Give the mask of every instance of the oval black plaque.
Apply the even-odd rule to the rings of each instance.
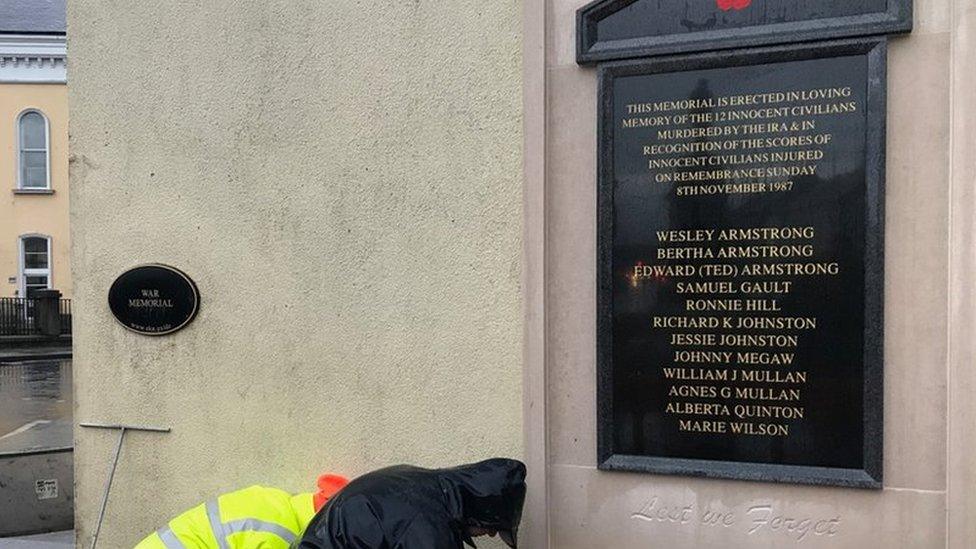
[[[118,277],[112,285],[109,292],[109,305],[113,314],[120,323],[128,329],[144,335],[159,336],[173,333],[188,325],[195,317],[199,309],[200,297],[196,285],[186,274],[172,267],[159,264],[150,264],[136,267],[127,271]]]

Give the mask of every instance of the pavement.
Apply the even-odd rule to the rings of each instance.
[[[0,341],[0,363],[15,362],[30,360],[55,359],[70,359],[72,356],[72,349],[69,342],[67,345],[35,347],[28,347],[4,346]]]
[[[7,538],[0,538],[0,549],[24,549],[28,548],[37,549],[63,549],[74,548],[74,532],[73,530],[30,536],[26,536]]]
[[[0,435],[0,455],[7,454],[13,454],[46,450],[69,448],[73,445],[72,434],[73,425],[71,419],[44,420],[35,420],[27,423],[15,430],[5,434]]]

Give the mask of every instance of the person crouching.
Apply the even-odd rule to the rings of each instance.
[[[426,469],[404,465],[385,468],[355,479],[335,495],[314,517],[301,538],[293,545],[293,549],[461,549],[465,543],[475,548],[473,537],[498,535],[510,548],[517,549],[517,537],[526,491],[526,468],[520,461],[499,458],[447,469]]]

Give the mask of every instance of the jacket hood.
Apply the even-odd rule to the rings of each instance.
[[[514,548],[526,494],[526,468],[520,461],[497,458],[478,463],[440,470],[443,481],[449,484],[457,496],[457,517],[464,527],[479,527],[498,531],[505,542]],[[465,534],[465,542],[474,547],[473,540]]]

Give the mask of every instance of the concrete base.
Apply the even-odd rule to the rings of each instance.
[[[0,508],[5,510],[0,516],[0,536],[8,536],[68,530],[73,527],[74,498],[73,457],[70,449],[44,452],[9,454],[0,454],[0,485],[5,487],[0,493]]]

